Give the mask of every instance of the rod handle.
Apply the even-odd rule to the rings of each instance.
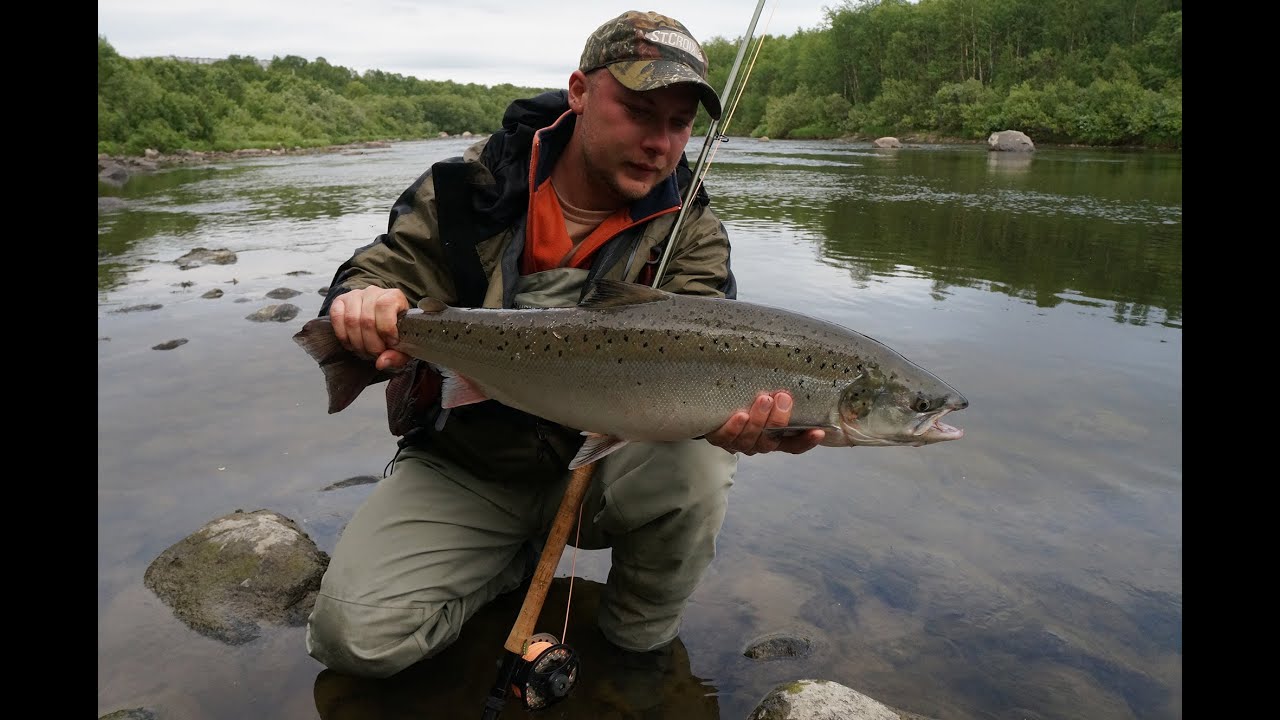
[[[578,509],[591,482],[595,466],[593,462],[574,470],[554,520],[522,607],[504,646],[506,650],[520,657],[525,653],[528,640],[532,637],[554,574],[559,564],[569,533],[575,522]]]

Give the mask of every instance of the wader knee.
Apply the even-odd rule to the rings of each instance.
[[[643,444],[616,460],[617,464],[604,473],[603,506],[595,519],[612,546],[612,565],[602,599],[599,622],[607,639],[626,650],[645,651],[665,645],[677,635],[683,610],[714,557],[716,539],[726,513],[727,496],[736,468],[736,457],[703,441],[685,441],[677,443]],[[621,456],[629,447],[614,453]]]
[[[428,616],[424,608],[383,608],[347,602],[320,595],[309,618],[306,637],[306,646],[308,654],[332,670],[362,677],[384,678],[393,675],[444,648],[457,637],[461,627],[451,628],[444,607]]]

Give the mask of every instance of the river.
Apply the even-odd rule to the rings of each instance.
[[[793,309],[851,327],[884,342],[955,386],[972,404],[947,419],[967,432],[960,441],[919,448],[819,448],[801,456],[767,455],[742,458],[714,563],[685,614],[676,661],[647,683],[595,645],[588,611],[608,570],[607,552],[567,552],[560,568],[576,570],[569,643],[582,642],[583,678],[569,699],[541,717],[743,718],[775,684],[802,678],[832,679],[906,711],[958,720],[1175,720],[1182,717],[1182,154],[1044,147],[1032,154],[988,153],[983,145],[924,145],[879,151],[862,142],[733,140],[718,148],[706,184],[731,239],[740,299]],[[254,158],[139,175],[120,188],[101,184],[98,235],[98,713],[147,706],[165,719],[478,717],[517,604],[478,615],[456,647],[393,682],[365,684],[331,675],[305,653],[302,627],[269,628],[254,642],[232,648],[189,630],[143,583],[143,571],[158,554],[205,523],[235,510],[271,509],[296,520],[326,552],[372,484],[325,489],[345,479],[380,475],[393,450],[380,393],[367,392],[347,411],[327,416],[322,374],[290,338],[317,310],[336,266],[384,230],[391,201],[433,161],[460,154],[470,140],[448,138],[342,153]],[[815,641],[807,657],[761,662],[741,654],[753,639],[785,632]],[[296,290],[297,319],[260,323],[245,319],[281,287]],[[236,262],[182,269],[175,260],[196,248],[229,250]]]

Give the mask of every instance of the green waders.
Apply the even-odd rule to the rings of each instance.
[[[306,643],[309,654],[334,671],[384,678],[440,651],[457,638],[465,621],[494,597],[517,588],[534,571],[541,542],[551,524],[570,475],[567,469],[555,476],[482,478],[427,448],[410,447],[400,452],[389,476],[381,480],[345,528],[337,544],[308,623]],[[645,651],[666,645],[677,635],[683,610],[715,554],[715,542],[723,520],[738,458],[701,439],[666,443],[632,443],[598,461],[591,486],[584,501],[579,546],[584,549],[612,548],[611,567],[601,603],[599,626],[607,639],[626,650]],[[555,269],[523,278],[516,307],[554,307],[577,303],[585,270]]]

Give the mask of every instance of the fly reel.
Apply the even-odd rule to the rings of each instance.
[[[526,651],[513,678],[510,690],[517,697],[521,699],[527,709],[532,710],[542,709],[565,698],[577,682],[579,669],[579,659],[574,650],[549,633],[539,633],[531,637]]]

